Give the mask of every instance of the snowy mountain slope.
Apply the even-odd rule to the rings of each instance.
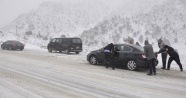
[[[150,10],[151,10],[152,7],[156,5],[160,5],[166,1],[168,0],[128,0],[128,2],[126,3],[121,3],[119,7],[117,9],[116,14],[122,16],[122,17],[126,17],[126,16],[128,17],[135,16],[135,15],[148,12]]]
[[[160,35],[164,37],[166,36],[169,39],[173,42],[178,42],[174,40],[178,38],[181,39],[177,41],[182,41],[186,35],[185,34],[186,16],[185,11],[186,13],[184,6],[180,0],[170,0],[164,4],[160,6],[155,6],[153,10],[148,14],[146,15],[150,15],[149,19],[147,19],[148,23],[149,24],[153,24],[151,26],[151,28],[155,25],[159,26],[161,31],[160,30]],[[151,25],[147,25],[149,26]]]
[[[20,35],[19,38],[22,39],[27,39],[27,40],[32,38],[36,39],[40,39],[43,40],[43,39],[48,40],[53,37],[70,36],[70,37],[77,36],[82,32],[82,29],[88,29],[99,21],[101,21],[109,12],[109,8],[104,3],[97,1],[99,2],[72,2],[74,3],[68,2],[59,2],[47,1],[49,2],[42,3],[36,10],[32,10],[32,11],[26,14],[21,15],[14,21],[9,25],[3,28],[4,33],[5,32],[11,32],[16,36]],[[26,34],[26,32],[30,32],[30,34]],[[17,31],[17,35],[15,34]]]
[[[157,43],[157,39],[161,38],[165,38],[169,40],[172,44],[177,43],[184,44],[185,42],[186,32],[185,34],[186,28],[186,21],[185,8],[183,3],[179,0],[168,0],[164,2],[164,3],[153,6],[149,11],[145,13],[141,13],[135,16],[130,17],[116,16],[113,17],[97,24],[94,28],[89,30],[85,30],[82,35],[82,38],[84,42],[87,46],[94,46],[98,44],[99,46],[103,46],[111,42],[118,43],[124,43],[124,39],[128,38],[128,36],[132,38],[134,38],[134,42],[138,41],[142,45],[145,39],[150,39],[150,42],[153,44]]]

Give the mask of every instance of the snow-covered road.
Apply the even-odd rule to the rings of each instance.
[[[161,65],[157,67],[157,76],[146,76],[146,70],[135,71],[131,71],[120,69],[112,70],[111,68],[107,69],[103,66],[94,66],[89,64],[86,60],[86,54],[82,53],[78,54],[72,54],[68,55],[61,53],[49,53],[45,50],[38,51],[33,49],[26,49],[23,51],[16,51],[0,50],[0,98],[136,98],[140,97],[145,98],[185,98],[186,94],[186,71],[182,72],[179,71],[178,68],[169,71],[160,69]]]

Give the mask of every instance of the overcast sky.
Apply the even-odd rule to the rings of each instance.
[[[47,0],[0,0],[0,27],[2,27],[9,24],[11,22],[21,14],[26,13],[32,9],[34,9],[38,7],[39,5],[40,4],[45,1],[49,1]]]
[[[37,8],[42,2],[49,1],[54,1],[69,2],[69,1],[72,2],[77,2],[82,1],[80,0],[0,0],[0,28],[9,24],[10,23],[20,15],[20,14],[27,13],[31,10],[33,9],[37,9]],[[131,1],[129,0],[104,0],[102,1],[106,1],[106,2],[111,4],[112,5],[116,4],[114,3],[119,3],[119,1]],[[91,1],[96,2],[96,0],[82,0],[83,1]],[[97,0],[99,1],[101,0]]]
[[[33,9],[36,9],[42,2],[47,1],[64,1],[62,0],[0,0],[0,28],[7,25],[13,21],[15,19],[21,14],[26,13]],[[73,1],[80,1],[78,0],[70,0]],[[63,0],[65,1],[67,0]]]

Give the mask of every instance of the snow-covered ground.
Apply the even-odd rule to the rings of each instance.
[[[185,98],[186,94],[185,84],[186,80],[185,68],[181,73],[177,65],[173,63],[170,71],[160,69],[161,65],[157,66],[157,76],[150,76],[146,75],[147,71],[142,69],[138,71],[131,71],[120,69],[113,70],[110,68],[107,69],[103,66],[95,66],[91,65],[86,61],[86,57],[87,53],[82,52],[79,54],[72,53],[68,55],[63,53],[50,53],[45,49],[31,45],[27,44],[23,51],[16,51],[0,50],[0,98],[141,98],[139,97],[148,98]],[[185,62],[184,55],[180,56],[184,66]],[[179,50],[180,54],[183,51]]]

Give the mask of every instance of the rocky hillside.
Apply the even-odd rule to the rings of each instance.
[[[186,31],[186,12],[185,3],[183,3],[183,0],[168,0],[162,4],[153,6],[149,11],[145,13],[141,13],[137,15],[130,17],[115,16],[102,22],[98,24],[93,28],[88,30],[84,30],[83,35],[82,33],[82,38],[84,42],[87,46],[93,46],[97,45],[102,46],[107,44],[111,42],[116,43],[125,43],[125,39],[129,38],[133,38],[135,43],[137,41],[141,43],[142,45],[145,39],[149,39],[151,43],[156,45],[155,42],[156,44],[158,38],[164,38],[169,40],[172,44],[177,43],[185,43]]]

